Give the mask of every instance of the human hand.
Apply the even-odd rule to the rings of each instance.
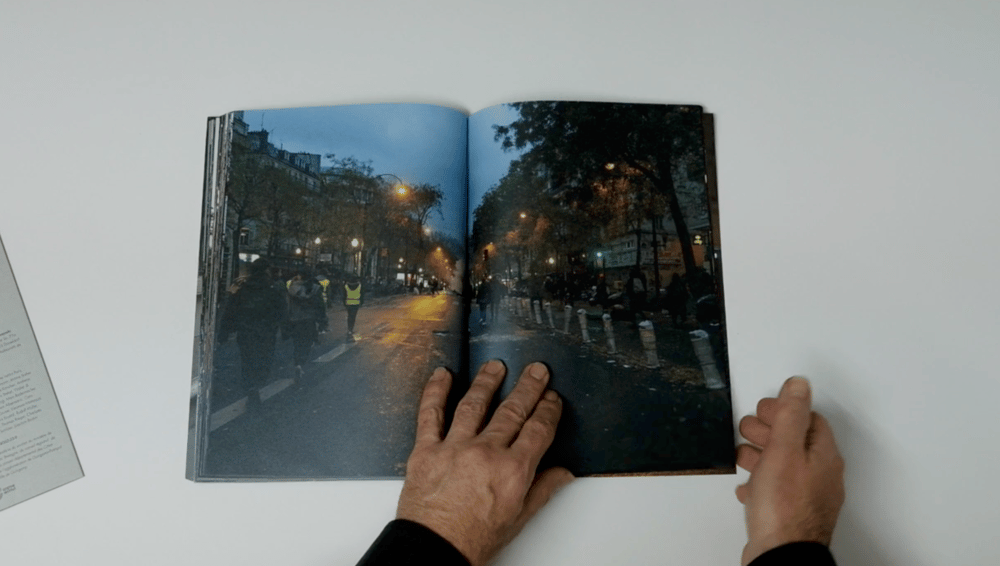
[[[820,415],[811,411],[811,397],[808,380],[794,376],[785,382],[777,399],[765,398],[758,403],[756,416],[746,416],[740,421],[739,431],[751,443],[738,446],[737,464],[751,473],[749,481],[736,489],[736,496],[745,507],[748,540],[741,562],[745,566],[766,551],[791,542],[813,541],[829,545],[841,506],[844,501],[843,462],[828,422]]]
[[[493,396],[503,381],[507,369],[499,360],[492,360],[483,366],[457,407],[450,429],[444,434],[445,406],[452,378],[448,370],[437,368],[426,386],[420,404],[415,445],[407,464],[406,477],[397,509],[397,518],[417,522],[429,528],[450,542],[475,566],[482,566],[518,534],[529,519],[562,487],[572,481],[573,475],[564,468],[552,468],[535,475],[540,459],[553,440],[563,404],[555,391],[545,390],[550,374],[543,364],[535,363],[526,367],[514,389],[498,407],[486,427],[482,424]]]

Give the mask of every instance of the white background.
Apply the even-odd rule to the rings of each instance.
[[[0,513],[3,564],[303,564],[354,564],[393,512],[400,481],[197,485],[183,479],[206,116],[243,108],[396,101],[441,103],[470,111],[512,100],[554,98],[703,104],[715,116],[728,317],[736,415],[747,414],[789,374],[807,374],[813,381],[820,410],[829,415],[848,463],[847,497],[833,547],[842,564],[998,564],[1000,519],[996,404],[998,399],[998,158],[1000,154],[1000,4],[992,1],[845,1],[819,7],[810,2],[471,1],[387,2],[95,2],[2,0],[0,47],[0,229],[87,478]],[[579,480],[561,493],[498,560],[503,564],[737,564],[744,539],[741,508],[732,493],[741,476]]]

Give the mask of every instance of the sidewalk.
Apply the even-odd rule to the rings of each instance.
[[[603,319],[604,312],[600,306],[591,306],[588,302],[576,301],[570,308],[568,326],[565,305],[559,301],[552,301],[550,310],[551,318],[541,302],[541,325],[534,305],[528,312],[523,305],[527,299],[507,296],[500,305],[502,315],[524,328],[547,330],[567,343],[576,345],[623,367],[632,368],[648,368],[648,360],[637,325],[628,321],[620,320],[611,320],[611,328],[614,340],[614,352],[612,353]],[[693,328],[675,327],[666,315],[651,313],[649,320],[653,325],[656,341],[656,353],[660,365],[658,369],[673,380],[687,382],[692,386],[705,387],[705,380],[700,362],[692,344],[690,333]],[[579,310],[585,311],[587,332],[591,341],[585,344],[579,317]],[[724,381],[728,384],[726,368],[718,367]]]

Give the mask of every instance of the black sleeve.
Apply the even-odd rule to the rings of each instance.
[[[827,546],[816,542],[795,542],[778,547],[766,552],[751,562],[749,566],[835,566],[834,559]]]
[[[359,562],[357,566],[397,566],[403,564],[433,564],[437,566],[470,566],[468,560],[450,543],[430,529],[412,521],[404,520],[394,520],[387,525]]]

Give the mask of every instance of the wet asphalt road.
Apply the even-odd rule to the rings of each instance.
[[[331,332],[323,337],[303,378],[293,379],[292,369],[282,366],[278,351],[274,380],[259,409],[249,410],[233,394],[213,396],[213,412],[219,412],[210,438],[204,473],[210,476],[253,479],[310,479],[402,477],[415,430],[416,409],[423,383],[437,365],[456,369],[460,364],[461,306],[459,298],[451,295],[389,297],[363,307],[358,319],[359,340],[351,344],[342,337],[347,325],[336,308],[331,315]],[[625,366],[556,332],[520,324],[501,309],[500,317],[487,326],[478,325],[478,312],[472,314],[468,358],[474,368],[495,356],[505,361],[510,373],[501,393],[508,392],[525,364],[544,359],[553,371],[551,384],[564,398],[564,413],[554,446],[542,464],[564,464],[578,475],[693,470],[727,472],[733,468],[733,430],[728,389],[711,391],[689,380],[679,379],[667,367],[656,370]]]

